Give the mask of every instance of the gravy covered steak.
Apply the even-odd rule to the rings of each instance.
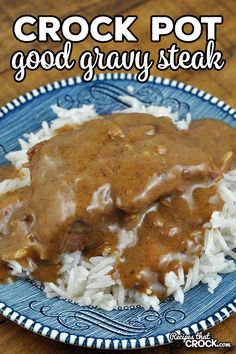
[[[148,291],[162,299],[168,295],[165,283],[165,275],[171,271],[176,272],[180,266],[186,271],[193,266],[195,258],[200,256],[204,239],[204,226],[210,219],[213,212],[222,209],[223,202],[218,192],[216,184],[224,174],[236,166],[236,130],[223,122],[211,119],[203,119],[192,122],[188,130],[178,130],[169,117],[157,118],[148,114],[135,113],[106,115],[77,126],[68,126],[59,130],[53,138],[35,145],[28,153],[31,185],[0,195],[0,281],[6,281],[11,275],[7,265],[9,261],[17,260],[23,267],[32,269],[33,277],[41,281],[58,283],[61,254],[82,251],[85,258],[104,255],[112,255],[117,259],[111,276],[120,278],[124,288],[133,288],[144,294]],[[0,170],[0,181],[13,178],[19,173],[11,167],[2,166]]]

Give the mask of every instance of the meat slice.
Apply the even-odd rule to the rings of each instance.
[[[127,214],[139,213],[163,195],[167,195],[177,190],[182,191],[191,183],[215,178],[218,172],[212,162],[210,156],[195,144],[190,146],[189,142],[182,132],[178,131],[169,118],[156,118],[152,116],[143,114],[130,114],[128,120],[126,115],[118,114],[88,122],[78,129],[71,130],[56,136],[48,141],[34,147],[29,153],[32,188],[32,205],[36,215],[36,228],[39,239],[53,249],[53,252],[64,243],[64,237],[69,226],[78,221],[97,228],[117,210]]]

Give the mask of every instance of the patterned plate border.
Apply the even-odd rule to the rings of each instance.
[[[115,339],[115,340],[72,335],[66,332],[61,332],[52,328],[45,326],[38,322],[26,317],[15,311],[4,303],[0,303],[0,313],[8,319],[25,328],[33,332],[49,338],[58,341],[73,345],[101,349],[137,349],[157,346],[170,343],[171,341],[169,338],[170,333],[163,335],[154,336],[145,338],[135,339],[136,338],[123,340]],[[82,78],[78,76],[66,79],[42,86],[16,98],[6,104],[0,108],[0,118],[4,116],[11,111],[25,103],[30,101],[39,96],[66,86],[73,86],[82,83]],[[236,119],[236,109],[235,109],[218,98],[204,91],[178,81],[160,77],[150,76],[148,82],[153,82],[157,84],[174,87],[189,93],[200,98],[204,101],[208,101],[212,104],[217,106],[232,116],[233,119]],[[236,312],[236,298],[211,316],[205,319],[176,331],[179,334],[193,334],[210,328],[223,321]],[[94,76],[93,81],[114,80],[136,80],[136,75],[129,73],[102,73]]]

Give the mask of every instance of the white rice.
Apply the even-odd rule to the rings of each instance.
[[[200,258],[196,258],[193,267],[185,274],[183,268],[179,268],[177,274],[172,272],[166,273],[165,282],[168,295],[173,295],[175,300],[184,303],[184,293],[201,282],[207,284],[209,292],[213,293],[222,280],[221,274],[235,271],[235,262],[226,256],[236,259],[236,254],[233,250],[236,246],[236,169],[224,175],[223,179],[218,183],[218,190],[224,202],[222,211],[213,212],[210,222],[205,225],[205,236],[204,249]],[[99,256],[85,260],[80,251],[75,253],[62,255],[62,266],[60,272],[60,278],[57,285],[50,283],[45,283],[45,292],[48,297],[53,297],[57,296],[64,299],[70,299],[84,306],[95,306],[109,311],[115,308],[137,303],[146,309],[153,308],[158,311],[160,301],[156,296],[150,295],[151,291],[147,289],[147,294],[142,294],[132,289],[124,289],[119,279],[115,279],[110,274],[115,268],[115,258],[110,256]],[[37,143],[51,138],[55,134],[55,130],[69,124],[79,124],[98,117],[93,105],[85,105],[79,108],[69,110],[56,106],[51,107],[58,117],[49,125],[46,121],[42,123],[42,127],[38,132],[26,134],[19,141],[21,149],[7,154],[6,158],[14,165],[22,171],[22,177],[14,180],[6,180],[0,183],[0,194],[12,190],[31,184],[28,168],[23,168],[23,164],[27,162],[27,150]],[[121,112],[130,113],[134,112],[149,113],[157,117],[164,116],[169,116],[179,129],[187,129],[191,121],[190,113],[185,119],[180,120],[177,113],[172,113],[170,108],[159,106],[146,106],[135,98],[128,96],[122,96],[120,100],[130,106]],[[17,261],[10,261],[9,266],[12,270],[12,274],[19,276],[29,276],[30,270],[23,269]],[[131,87],[128,92],[132,93]]]

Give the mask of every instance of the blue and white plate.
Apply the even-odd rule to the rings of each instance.
[[[0,285],[0,312],[9,319],[29,330],[50,338],[75,345],[97,348],[116,349],[125,349],[155,346],[161,345],[169,342],[169,333],[175,331],[190,334],[209,328],[224,320],[236,311],[236,272],[223,276],[223,280],[213,295],[208,292],[206,285],[200,285],[186,293],[185,303],[181,305],[172,299],[168,299],[161,304],[160,311],[150,310],[146,311],[140,306],[130,306],[109,312],[89,307],[82,307],[69,301],[57,299],[47,299],[41,288],[29,280],[18,281],[12,285]],[[5,153],[18,148],[17,140],[24,133],[38,130],[44,120],[50,121],[56,116],[49,107],[53,104],[57,104],[68,109],[78,107],[84,104],[94,104],[98,113],[109,113],[115,110],[127,108],[125,104],[120,101],[119,97],[126,94],[136,97],[147,105],[152,104],[158,105],[171,106],[173,111],[179,111],[180,117],[185,117],[189,111],[193,118],[210,117],[222,120],[236,127],[236,111],[217,98],[188,85],[167,79],[151,77],[149,82],[143,84],[137,83],[131,74],[100,74],[90,83],[83,83],[79,77],[49,84],[17,98],[0,109],[0,164],[5,162],[4,157]]]

